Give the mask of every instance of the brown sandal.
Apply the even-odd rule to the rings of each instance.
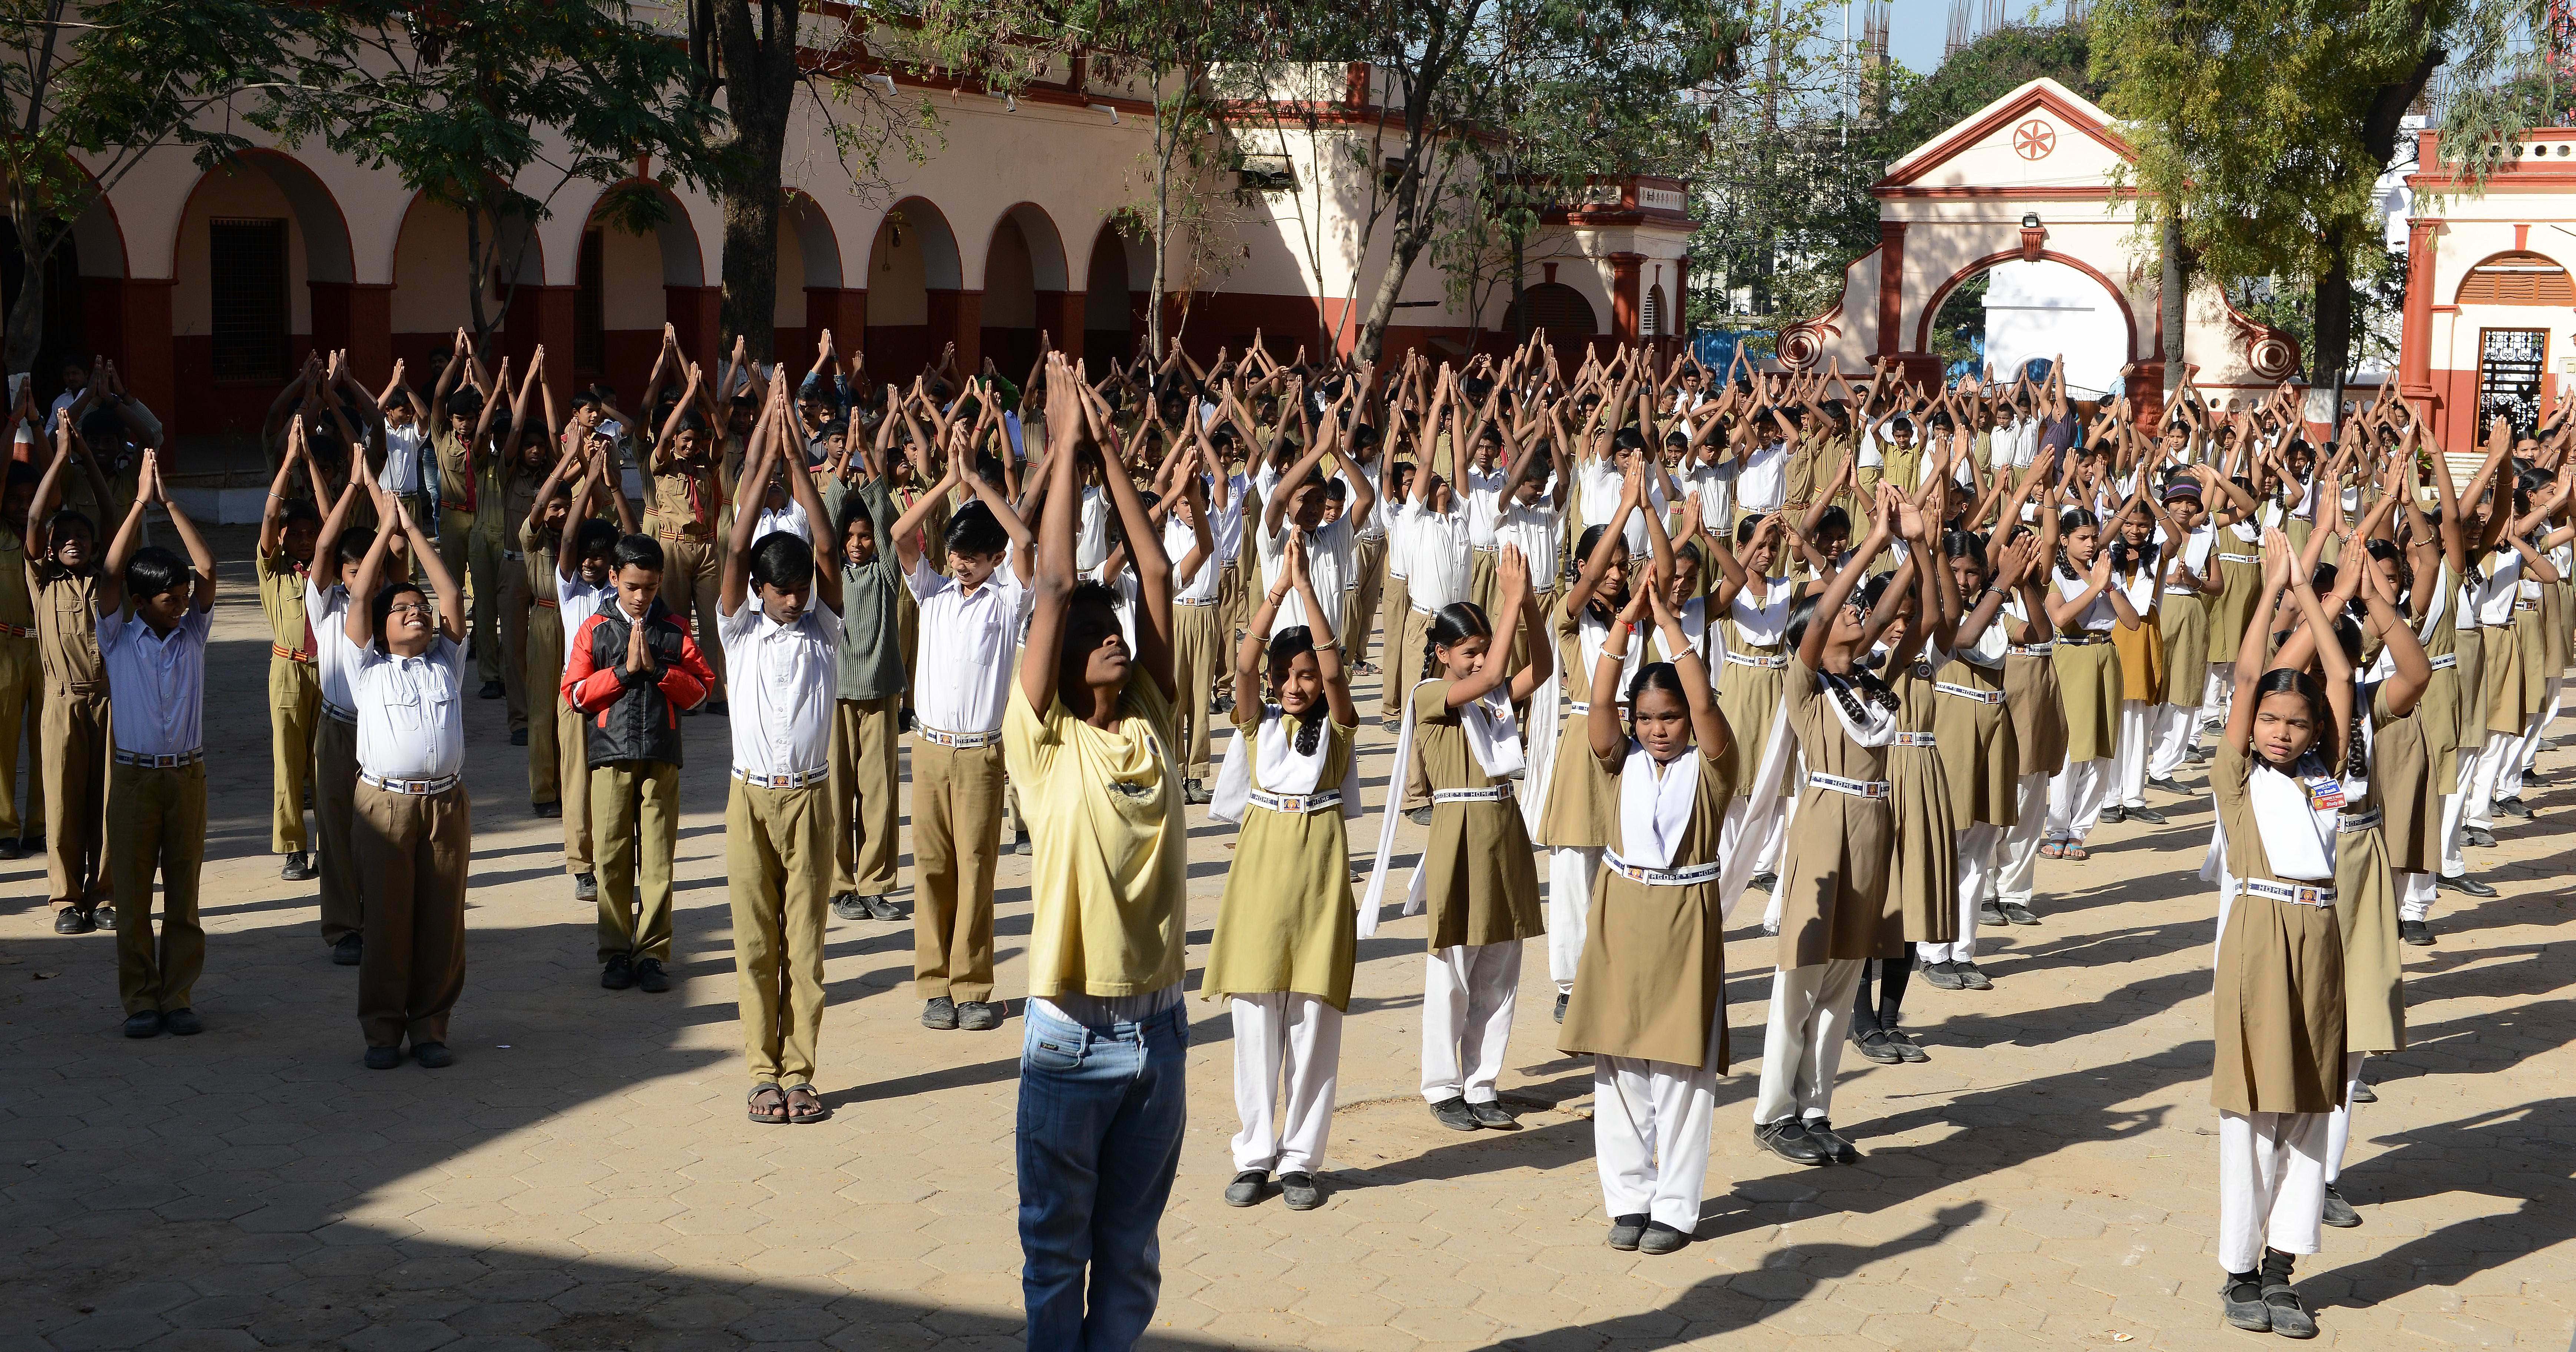
[[[833,1113],[808,1083],[787,1087],[785,1093],[787,1121],[801,1125],[819,1123],[829,1118]]]
[[[791,1111],[787,1094],[775,1083],[761,1083],[752,1090],[748,1098],[748,1118],[751,1122],[768,1125],[786,1124],[791,1121]]]

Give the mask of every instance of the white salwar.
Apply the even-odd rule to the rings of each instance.
[[[1551,977],[1559,993],[1571,992],[1587,934],[1590,885],[1600,865],[1603,847],[1560,847],[1548,852],[1548,951]]]
[[[1495,1101],[1516,1004],[1523,944],[1514,941],[1478,946],[1453,946],[1428,954],[1423,1018],[1422,1095],[1432,1105],[1463,1096],[1470,1103]]]
[[[1996,854],[2004,836],[2003,828],[1977,821],[1957,832],[1959,873],[1956,891],[1958,911],[1957,939],[1949,943],[1918,942],[1915,949],[1923,965],[1944,962],[1973,962],[1976,950],[1977,912],[1991,881]]]
[[[1315,996],[1291,992],[1232,995],[1229,1000],[1234,1048],[1234,1091],[1242,1128],[1230,1142],[1237,1171],[1261,1170],[1284,1174],[1322,1170],[1336,1095],[1343,1012]]]
[[[1796,1116],[1807,1120],[1828,1117],[1834,1079],[1865,960],[1839,959],[1775,971],[1754,1120],[1758,1127]]]
[[[2219,1263],[2230,1274],[2257,1271],[2265,1247],[2293,1255],[2320,1251],[2329,1113],[2239,1113],[2220,1111],[2220,1188]]]

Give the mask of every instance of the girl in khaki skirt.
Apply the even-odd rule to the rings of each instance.
[[[2179,551],[2158,544],[2179,534],[2150,485],[2143,485],[2117,516],[2111,545],[2113,583],[2142,621],[2137,627],[2114,626],[2111,634],[2121,673],[2122,698],[2117,713],[2118,736],[2111,784],[2102,818],[2113,823],[2132,819],[2150,825],[2165,825],[2165,816],[2145,805],[2144,793],[2156,711],[2165,701],[2169,684],[2178,678],[2167,660],[2161,604],[2166,584],[2179,566]]]
[[[2048,784],[2064,762],[2069,731],[2053,658],[2055,647],[2046,611],[2051,565],[2058,533],[2057,515],[2043,512],[2043,529],[2035,535],[2026,527],[2013,527],[2012,540],[2033,545],[2038,561],[2024,574],[2019,591],[2004,603],[2009,642],[2004,667],[2005,706],[2016,742],[2018,775],[2014,788],[2014,821],[2000,846],[1989,906],[1979,909],[1980,925],[2039,925],[2030,904],[2034,898],[2036,868],[2047,818]]]
[[[1728,722],[1711,694],[1706,665],[1688,640],[1661,584],[1640,586],[1596,658],[1591,683],[1596,692],[1619,682],[1635,628],[1648,606],[1676,662],[1648,664],[1628,682],[1628,728],[1610,699],[1590,703],[1584,747],[1618,783],[1615,831],[1595,889],[1576,991],[1558,1043],[1562,1051],[1594,1057],[1596,1158],[1613,1248],[1665,1255],[1684,1246],[1699,1224],[1717,1076],[1727,1069],[1719,837],[1737,763]]]
[[[1941,744],[1951,809],[1958,827],[1953,903],[1958,916],[1956,933],[1949,942],[1922,942],[1915,947],[1917,963],[1930,983],[1939,989],[1991,989],[1991,980],[1975,965],[1976,929],[2000,843],[2018,819],[2016,797],[2020,755],[2003,679],[2011,635],[2003,605],[2037,561],[2035,541],[2029,537],[2000,550],[2001,570],[1989,580],[1986,543],[1978,537],[1954,530],[1943,537],[1950,584],[1943,592],[1944,608],[1968,607],[1953,636],[1951,660],[1935,683],[1934,733]]]
[[[2122,697],[2121,670],[2110,636],[2114,627],[2136,630],[2142,621],[2112,577],[2113,559],[2102,547],[2100,523],[2091,511],[2074,507],[2060,517],[2061,545],[2046,610],[2058,644],[2053,655],[2068,730],[2065,759],[2049,788],[2047,843],[2041,851],[2044,858],[2088,859],[2082,843],[2100,817],[2110,788],[2110,772],[2118,741],[2117,717]]]
[[[1937,672],[1948,664],[1931,639],[1944,625],[1937,579],[1947,575],[1947,568],[1920,566],[1936,556],[1928,550],[1911,554],[1896,570],[1863,590],[1873,606],[1883,599],[1870,593],[1887,592],[1902,609],[1888,631],[1889,682],[1897,697],[1897,729],[1889,744],[1888,763],[1893,848],[1887,908],[1901,917],[1906,956],[1873,961],[1857,985],[1851,1040],[1866,1058],[1881,1063],[1929,1060],[1928,1054],[1898,1026],[1915,944],[1952,942],[1956,938],[1957,820],[1953,810],[1945,753],[1936,734]],[[1892,663],[1899,649],[1913,649],[1914,659],[1899,666]]]
[[[1793,780],[1794,745],[1782,728],[1782,676],[1788,659],[1781,646],[1788,612],[1806,585],[1774,573],[1788,527],[1784,517],[1776,514],[1742,519],[1735,530],[1735,548],[1728,549],[1717,531],[1708,534],[1720,578],[1709,603],[1722,642],[1722,669],[1717,679],[1716,699],[1738,741],[1738,772],[1727,808],[1721,848],[1730,859],[1739,849],[1756,851],[1751,867],[1742,871],[1753,886],[1767,891],[1777,886],[1776,867]]]

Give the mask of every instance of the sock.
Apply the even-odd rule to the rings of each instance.
[[[1902,999],[1910,978],[1911,964],[1905,961],[1887,960],[1879,964],[1881,971],[1879,985],[1880,992],[1878,1022],[1881,1028],[1892,1031],[1898,1027]]]
[[[2266,1247],[2262,1257],[2260,1273],[2261,1284],[2268,1286],[2288,1284],[2296,1256]]]

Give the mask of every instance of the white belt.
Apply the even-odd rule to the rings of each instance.
[[[732,777],[750,787],[781,790],[791,790],[827,782],[829,775],[828,767],[766,775],[752,773],[737,767],[732,770]]]
[[[2004,692],[1987,690],[1949,682],[1935,682],[1935,690],[1939,694],[1972,700],[1982,705],[1998,705],[2004,703]]]
[[[2221,552],[2218,557],[2221,561],[2246,565],[2259,564],[2260,560],[2258,555],[2230,553]]]
[[[2339,834],[2366,831],[2380,826],[2383,819],[2383,809],[2375,806],[2357,813],[2348,812],[2338,815],[2337,828]]]
[[[1249,792],[1248,802],[1269,811],[1291,815],[1301,815],[1339,806],[1342,800],[1338,790],[1304,795],[1277,795],[1256,789]]]
[[[1571,701],[1569,707],[1572,714],[1578,716],[1588,715],[1592,706],[1590,702],[1582,701]],[[1617,701],[1618,707],[1625,708],[1629,702],[1623,698]]]
[[[1481,788],[1436,789],[1431,795],[1431,800],[1434,804],[1457,802],[1502,802],[1512,798],[1512,789],[1507,785],[1497,785]]]
[[[1689,886],[1716,881],[1721,871],[1721,865],[1715,861],[1674,869],[1649,868],[1630,864],[1619,858],[1615,852],[1605,852],[1605,862],[1610,871],[1620,877],[1649,886]]]
[[[2436,671],[2456,668],[2458,661],[2457,653],[2451,653],[2429,658],[2429,666],[2431,670]]]
[[[2008,654],[2015,656],[2046,656],[2054,650],[2054,641],[2044,641],[2036,644],[2018,644],[2008,645]]]
[[[326,716],[343,723],[355,725],[358,719],[355,711],[342,708],[325,699],[321,701],[321,707]]]
[[[359,778],[362,783],[384,792],[407,796],[432,796],[446,792],[459,782],[459,776],[453,774],[432,779],[382,777],[362,771]]]
[[[2174,596],[2191,597],[2200,595],[2200,589],[2196,587],[2179,585],[2166,585],[2163,590],[2165,595]]]
[[[2337,894],[2335,887],[2315,884],[2295,884],[2259,878],[2249,878],[2241,881],[2240,888],[2248,894],[2265,897],[2288,904],[2323,908],[2334,906]]]
[[[1889,744],[1896,747],[1933,748],[1938,747],[1938,737],[1933,733],[1897,732]]]
[[[1174,605],[1189,607],[1206,607],[1216,605],[1216,598],[1194,599],[1174,597]]]
[[[1882,780],[1864,781],[1811,772],[1806,779],[1810,785],[1850,796],[1866,799],[1883,799],[1889,796],[1889,783]]]
[[[113,751],[113,763],[140,768],[183,768],[203,761],[203,751],[199,749],[182,753],[164,754],[134,753],[122,750]]]
[[[1759,669],[1772,670],[1784,668],[1787,660],[1786,655],[1752,656],[1740,654],[1730,648],[1724,652],[1725,663]]]
[[[937,746],[953,749],[979,749],[999,744],[1002,738],[999,731],[972,733],[955,733],[947,732],[916,722],[915,735]]]

